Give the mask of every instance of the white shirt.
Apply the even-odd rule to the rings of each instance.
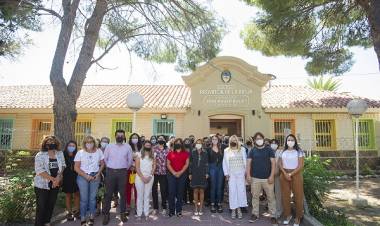
[[[153,159],[152,159],[147,156],[146,156],[143,158],[141,158],[141,152],[137,152],[136,154],[136,158],[140,159],[140,170],[143,175],[146,176],[152,175],[153,163]]]
[[[100,167],[100,161],[104,159],[104,157],[103,152],[99,149],[97,149],[96,152],[92,153],[88,152],[84,150],[80,150],[76,155],[74,161],[76,162],[80,162],[80,169],[86,173],[87,174],[89,174],[95,172],[95,173],[99,171]]]
[[[298,166],[298,158],[300,157],[304,157],[304,155],[303,151],[291,150],[284,150],[282,153],[281,157],[284,170],[285,169],[296,169]]]

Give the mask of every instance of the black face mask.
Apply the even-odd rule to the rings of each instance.
[[[181,144],[174,144],[174,150],[182,149],[181,148]]]
[[[162,140],[159,140],[158,143],[160,145],[165,145],[166,142]]]
[[[231,142],[230,145],[232,147],[236,147],[237,145],[237,143],[235,142]]]
[[[151,150],[151,147],[147,148],[148,147],[144,147],[144,150],[148,152],[152,151]]]
[[[47,150],[56,150],[57,148],[57,144],[53,143],[54,144],[47,144],[46,147]]]
[[[249,140],[246,144],[250,146],[252,146],[252,142],[250,141]]]
[[[124,139],[124,137],[118,137],[120,136],[116,137],[116,142],[119,143],[123,143]]]
[[[185,148],[191,148],[191,144],[190,143],[186,143],[184,144]]]

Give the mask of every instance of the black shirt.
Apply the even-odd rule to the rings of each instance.
[[[270,147],[266,146],[262,149],[259,149],[255,146],[249,153],[249,154],[248,158],[252,159],[251,164],[251,177],[257,178],[260,179],[268,179],[271,173],[271,158],[275,158],[275,155],[273,151]]]
[[[209,164],[216,164],[218,166],[222,164],[223,160],[223,154],[222,150],[218,149],[220,150],[217,152],[213,151],[212,148],[209,148],[208,150],[208,154]]]
[[[58,164],[58,163],[57,159],[53,159],[49,158],[49,164],[50,176],[55,177],[57,177],[59,169]],[[52,183],[50,180],[49,184],[49,188],[52,189]]]

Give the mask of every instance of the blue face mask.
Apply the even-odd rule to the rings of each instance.
[[[74,152],[76,148],[72,146],[68,146],[70,147],[67,147],[68,152],[73,153]]]

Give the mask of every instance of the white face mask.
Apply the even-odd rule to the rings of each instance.
[[[289,148],[293,148],[295,144],[295,141],[287,141],[287,144]]]
[[[198,148],[198,150],[202,148],[202,144],[196,144],[195,146],[197,150]]]
[[[277,144],[271,144],[272,151],[273,150],[277,150],[278,146]]]
[[[137,144],[138,143],[138,139],[136,138],[135,138],[131,139],[131,140],[133,144]]]
[[[105,142],[101,142],[101,146],[104,150],[107,146],[109,144]]]
[[[86,143],[85,145],[87,150],[92,150],[94,146],[94,144],[92,143]]]
[[[264,140],[262,139],[258,139],[257,141],[256,139],[256,143],[258,146],[262,146],[264,144]]]

